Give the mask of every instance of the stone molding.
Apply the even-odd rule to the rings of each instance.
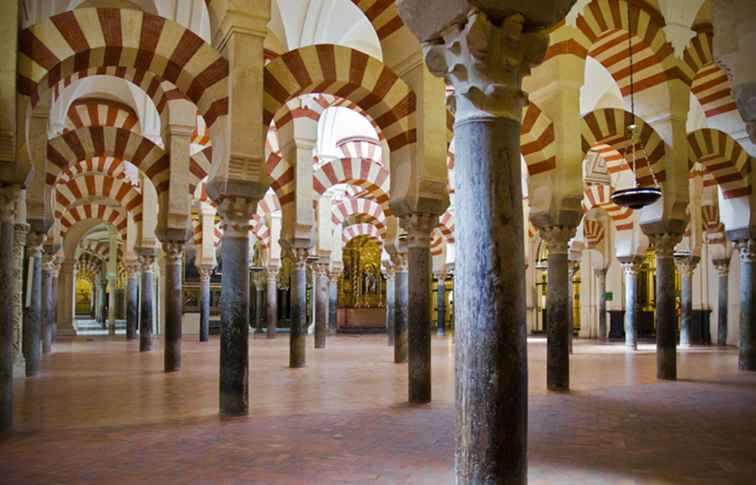
[[[421,248],[430,249],[433,229],[438,226],[439,216],[430,214],[414,213],[400,218],[400,226],[407,231],[406,247],[411,248]]]
[[[432,74],[446,79],[455,88],[454,96],[449,98],[452,103],[456,123],[483,118],[507,118],[520,123],[523,109],[528,99],[522,88],[522,79],[530,73],[532,68],[542,62],[549,44],[549,35],[545,29],[540,28],[525,32],[525,19],[520,13],[507,16],[498,26],[488,20],[487,14],[473,7],[467,14],[467,21],[463,26],[453,25],[442,32],[443,43],[424,45],[425,62]]]
[[[539,234],[542,240],[546,243],[549,254],[563,254],[567,255],[569,251],[568,243],[575,235],[576,231],[576,227],[560,226],[547,226],[539,229]]]
[[[746,263],[751,263],[756,261],[756,239],[745,239],[741,240],[735,241],[735,248],[738,250],[741,262]]]
[[[730,258],[722,258],[718,259],[711,260],[719,276],[726,276],[729,274],[730,262]]]
[[[657,233],[655,234],[649,234],[648,237],[651,242],[654,246],[657,258],[672,258],[674,255],[674,247],[682,241],[682,233]]]
[[[696,267],[700,260],[700,257],[696,256],[687,256],[677,256],[674,258],[677,267],[680,272],[681,276],[692,277],[694,271]]]

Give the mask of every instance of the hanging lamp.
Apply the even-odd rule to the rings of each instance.
[[[628,19],[629,65],[630,83],[631,113],[633,122],[626,128],[630,134],[631,151],[630,153],[632,172],[634,180],[634,186],[630,188],[614,191],[611,196],[611,199],[616,205],[633,209],[639,209],[654,203],[661,197],[662,193],[653,170],[649,165],[649,169],[654,183],[654,187],[639,187],[636,172],[636,147],[639,136],[638,128],[635,122],[634,83],[633,47],[632,36],[632,18],[630,10],[630,2],[626,2]]]

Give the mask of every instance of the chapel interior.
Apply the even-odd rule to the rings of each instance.
[[[10,0],[0,2],[0,330],[0,483],[81,483],[452,484],[756,483],[756,194],[751,187],[756,151],[756,0]]]

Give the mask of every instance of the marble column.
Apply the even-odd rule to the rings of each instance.
[[[15,250],[18,245],[18,239],[14,237],[16,208],[16,202],[18,191],[16,187],[2,187],[0,191],[0,301],[17,303],[16,286],[17,280],[14,270],[16,265]],[[0,431],[8,430],[12,424],[12,402],[13,380],[14,348],[15,339],[14,334],[16,314],[6,306],[0,313]]]
[[[164,371],[171,372],[179,370],[181,366],[182,328],[183,304],[182,279],[183,256],[186,242],[179,240],[163,241],[162,246],[165,256],[165,271],[166,275],[165,292]]]
[[[728,308],[729,300],[728,296],[729,290],[729,275],[730,257],[712,260],[718,275],[718,318],[717,341],[717,345],[722,346],[727,346],[728,326]]]
[[[106,316],[109,335],[115,335],[116,304],[116,274],[108,274],[107,279],[107,287],[109,291],[107,295],[108,301],[108,311]]]
[[[405,363],[408,359],[408,327],[408,274],[407,257],[406,253],[397,253],[396,258],[395,289],[395,310],[394,333],[394,363]]]
[[[401,218],[401,225],[408,232],[406,241],[409,273],[408,277],[409,291],[408,314],[409,386],[409,401],[413,403],[425,403],[431,401],[431,257],[430,250],[431,232],[438,224],[438,216],[429,214],[413,214]]]
[[[314,266],[317,276],[316,287],[314,293],[316,303],[314,339],[316,349],[326,348],[326,337],[328,333],[329,299],[329,289],[328,262],[324,263],[318,263]]]
[[[209,339],[210,303],[210,283],[213,267],[210,265],[200,265],[198,268],[200,275],[200,317],[199,340],[201,342],[207,342]]]
[[[24,309],[23,334],[23,342],[26,365],[26,377],[32,377],[37,375],[40,369],[41,348],[42,316],[42,245],[45,239],[45,234],[31,230],[28,236],[27,243],[27,257],[32,268],[30,304]]]
[[[676,355],[677,338],[676,334],[675,281],[674,248],[682,239],[682,235],[678,233],[661,233],[649,235],[649,239],[653,242],[656,253],[656,332],[657,354],[657,378],[665,380],[676,380],[677,376]]]
[[[140,344],[139,351],[143,352],[152,350],[152,344],[154,324],[153,303],[154,267],[156,252],[155,248],[139,248],[137,252],[139,259],[141,274],[140,313],[139,324]]]
[[[15,223],[13,233],[13,259],[12,274],[13,284],[12,288],[13,294],[12,298],[13,306],[12,312],[13,324],[13,336],[12,340],[13,356],[13,366],[19,368],[25,368],[25,361],[23,349],[23,288],[24,266],[24,258],[27,236],[30,226],[24,223]]]
[[[250,214],[253,214],[257,204],[256,200],[237,197],[230,197],[223,199],[219,209],[223,222],[222,256],[223,270],[222,277],[220,355],[219,404],[220,415],[244,415],[248,413],[249,401],[249,248]]]
[[[567,293],[568,305],[567,314],[569,338],[569,353],[571,354],[573,351],[574,323],[574,290],[573,281],[575,274],[579,271],[580,267],[579,261],[570,260],[568,255],[568,272]]]
[[[338,290],[338,283],[341,272],[339,271],[329,271],[329,333],[333,335],[337,333],[337,320]]]
[[[305,366],[306,360],[306,333],[307,329],[306,290],[306,262],[308,255],[308,248],[292,248],[294,259],[294,267],[292,273],[292,282],[291,286],[292,296],[292,312],[290,334],[290,368],[300,368]]]
[[[277,283],[278,267],[267,267],[266,274],[267,279],[266,284],[266,320],[267,332],[266,337],[269,339],[274,339],[276,335],[277,321],[278,317],[277,298]]]
[[[42,258],[42,288],[41,323],[42,345],[42,351],[46,354],[52,351],[53,336],[52,329],[55,303],[53,282],[55,259],[55,252],[58,248],[45,248]]]
[[[639,256],[633,257],[617,257],[623,267],[624,279],[625,301],[624,327],[625,335],[625,344],[626,350],[637,350],[637,323],[640,310],[637,300],[637,280],[638,274],[642,268],[643,258]]]
[[[600,268],[593,270],[597,280],[597,287],[599,295],[598,318],[599,325],[598,326],[599,339],[603,341],[608,340],[607,313],[606,290],[606,282],[607,268]]]
[[[548,226],[540,229],[540,234],[548,249],[548,280],[546,305],[547,311],[547,386],[550,391],[564,391],[569,390],[569,337],[568,318],[569,306],[568,283],[568,243],[575,233],[575,228],[559,226]]]
[[[60,272],[63,262],[63,256],[56,256],[52,270],[52,295],[53,299],[52,306],[52,312],[50,324],[51,338],[52,343],[57,342],[58,328],[58,323],[60,299],[59,296],[60,291],[59,286],[60,276]]]
[[[75,285],[76,279],[75,274],[77,270],[78,264],[71,259],[65,259],[61,265],[59,276],[59,281],[61,282],[59,296],[59,306],[58,315],[60,325],[57,332],[57,336],[72,337],[76,334],[74,326],[75,300]]]
[[[455,477],[458,484],[527,483],[527,368],[525,263],[520,142],[520,124],[527,97],[522,90],[522,77],[541,61],[548,45],[548,34],[540,29],[523,33],[523,16],[513,15],[493,23],[478,8],[472,8],[464,25],[456,24],[444,29],[442,42],[425,45],[425,63],[433,74],[444,77],[454,87],[456,168],[455,173],[455,215],[457,251],[455,266],[455,378],[456,422]],[[417,15],[418,25],[431,21],[429,16]],[[562,273],[566,290],[566,248]]]
[[[690,347],[690,329],[692,322],[693,315],[692,302],[693,297],[692,292],[692,279],[695,268],[701,258],[694,256],[686,255],[684,256],[675,256],[674,260],[680,273],[681,278],[680,291],[680,326],[679,345],[682,347]]]
[[[100,276],[101,275],[97,275],[95,283],[95,320],[102,325],[102,329],[106,327],[105,308],[105,285]]]
[[[753,268],[756,261],[756,239],[748,239],[735,242],[739,252],[741,265],[740,311],[740,330],[738,366],[740,370],[751,371],[756,371],[756,302],[754,302],[754,290],[756,290],[756,273]]]
[[[126,264],[127,274],[126,303],[126,340],[136,340],[137,337],[136,332],[139,315],[138,290],[138,284],[137,279],[139,270],[139,266],[138,262],[130,262]]]
[[[263,323],[264,301],[263,295],[264,291],[262,282],[264,278],[262,274],[255,273],[254,282],[254,299],[253,324],[256,334],[263,334]]]
[[[437,272],[436,277],[438,285],[437,286],[437,336],[445,336],[446,303],[445,294],[446,284],[445,286],[446,272]]]
[[[395,282],[395,277],[396,273],[394,267],[388,267],[386,271],[386,320],[387,342],[389,346],[393,346],[395,337],[394,331],[395,319],[395,301],[396,297]]]

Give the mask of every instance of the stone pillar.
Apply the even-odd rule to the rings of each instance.
[[[277,283],[278,267],[268,267],[266,273],[267,278],[266,287],[266,318],[267,332],[266,336],[269,340],[275,338],[277,323],[277,314],[278,310],[277,305]]]
[[[675,282],[674,247],[682,240],[682,235],[678,233],[660,233],[649,235],[649,239],[654,243],[656,254],[656,331],[657,353],[657,378],[665,380],[676,380],[677,375],[676,368],[676,342]]]
[[[568,256],[568,285],[567,289],[568,301],[568,320],[569,344],[569,353],[571,354],[573,351],[574,323],[574,290],[573,281],[575,274],[579,271],[580,265],[579,261],[575,260],[569,260]]]
[[[75,303],[75,283],[76,279],[75,274],[77,270],[77,263],[69,259],[65,259],[62,264],[59,275],[59,281],[61,281],[59,296],[59,307],[58,314],[60,325],[57,332],[57,336],[72,337],[75,335],[74,323]]]
[[[105,286],[99,274],[98,274],[95,281],[95,320],[102,325],[103,329],[106,327],[105,306]]]
[[[692,278],[694,270],[700,259],[696,256],[684,255],[686,256],[675,256],[674,260],[680,272],[681,280],[681,303],[680,326],[679,345],[682,347],[690,347],[690,328],[693,316],[692,301],[693,297],[692,292]]]
[[[397,253],[396,257],[395,296],[394,348],[394,359],[395,363],[405,363],[408,359],[408,333],[407,329],[408,325],[408,278],[407,255],[404,253]]]
[[[186,242],[178,240],[164,241],[162,245],[165,256],[165,271],[166,275],[165,290],[165,321],[164,368],[165,372],[171,372],[179,370],[181,366],[182,321],[183,309],[182,278],[182,272],[184,249]]]
[[[15,223],[13,233],[13,262],[12,271],[13,284],[12,288],[13,294],[12,298],[13,304],[12,317],[13,315],[13,335],[12,339],[13,357],[13,367],[25,368],[25,361],[23,349],[23,286],[24,264],[24,255],[29,225],[25,224]],[[1,194],[0,195],[0,204],[2,203]]]
[[[249,247],[250,215],[254,213],[258,200],[236,197],[226,197],[222,201],[218,209],[223,221],[222,258],[223,267],[221,304],[220,366],[219,397],[220,415],[244,415],[248,413],[249,399]]]
[[[314,295],[316,301],[315,330],[315,349],[326,348],[326,337],[328,332],[329,300],[329,289],[328,262],[323,263],[316,263],[315,268],[317,275],[317,280]]]
[[[139,315],[138,290],[138,284],[137,279],[140,265],[136,262],[130,262],[126,264],[127,276],[126,301],[126,340],[136,340],[137,337],[136,332]]]
[[[201,265],[198,267],[200,275],[200,318],[199,341],[202,342],[207,342],[209,339],[210,303],[210,281],[213,268],[211,265]]]
[[[437,272],[435,275],[438,283],[437,290],[437,336],[445,336],[445,320],[446,316],[445,307],[445,286],[446,272]]]
[[[15,205],[18,192],[16,187],[7,188],[0,188],[0,301],[6,302],[20,303],[16,292],[17,276],[14,272],[16,265],[16,248],[20,245],[19,238],[14,237],[16,209]],[[17,314],[6,307],[0,313],[0,431],[8,430],[12,424],[12,402],[13,380],[14,348],[16,341],[14,333]]]
[[[394,346],[395,332],[394,328],[395,322],[395,312],[396,314],[395,305],[396,294],[395,285],[395,278],[396,272],[394,267],[390,267],[386,269],[386,319],[387,341],[389,346]]]
[[[408,279],[409,291],[408,329],[409,361],[409,401],[413,403],[425,403],[431,401],[431,317],[430,313],[431,301],[431,257],[430,250],[431,232],[438,224],[438,216],[429,214],[414,214],[401,218],[401,225],[408,232],[406,241],[409,273]]]
[[[55,254],[56,248],[45,247],[42,259],[42,286],[41,323],[42,345],[42,351],[46,354],[52,352],[53,334],[53,325],[55,302],[53,281],[54,279]]]
[[[106,316],[109,335],[115,335],[116,302],[116,275],[112,274],[108,274],[107,279],[107,286],[110,290],[107,296],[108,298],[108,311]]]
[[[57,340],[58,330],[58,323],[60,299],[59,296],[60,291],[59,286],[60,272],[63,261],[63,256],[56,256],[53,266],[52,277],[52,293],[53,297],[51,321],[50,323],[51,327],[51,339],[54,344]]]
[[[36,376],[40,370],[42,319],[41,309],[42,301],[42,245],[46,236],[42,233],[33,231],[29,233],[27,241],[27,256],[32,267],[30,305],[24,309],[23,338],[24,354],[26,362],[26,377]]]
[[[568,283],[568,243],[575,233],[575,228],[559,226],[548,226],[540,229],[540,234],[548,249],[548,264],[547,313],[547,386],[550,391],[565,391],[569,389],[569,339],[568,316],[569,306]]]
[[[713,263],[718,274],[718,318],[717,345],[722,346],[727,346],[728,326],[728,308],[729,300],[728,296],[729,288],[729,274],[730,258],[713,259]]]
[[[599,294],[598,316],[599,328],[599,338],[602,342],[608,339],[607,315],[606,294],[606,282],[607,268],[601,268],[593,270],[597,280],[597,286]]]
[[[137,252],[141,269],[140,319],[139,317],[140,352],[151,351],[154,325],[153,304],[154,267],[156,252],[154,248],[138,248]]]
[[[254,306],[253,317],[254,319],[253,324],[256,334],[263,334],[263,301],[264,303],[263,294],[263,284],[262,286],[263,275],[257,273],[256,271],[254,278]]]
[[[338,283],[341,272],[339,271],[329,271],[329,334],[336,334],[337,330],[337,315],[338,293]]]
[[[622,265],[624,273],[625,305],[624,325],[626,350],[637,350],[637,322],[640,309],[637,300],[637,277],[642,267],[643,257],[617,257]]]
[[[527,366],[525,266],[520,141],[520,122],[527,97],[521,90],[523,76],[542,60],[548,45],[548,34],[543,30],[523,32],[524,19],[518,13],[493,23],[477,8],[470,8],[465,25],[437,25],[428,32],[443,32],[443,42],[425,46],[425,62],[431,72],[444,77],[454,87],[456,168],[455,173],[455,203],[456,239],[459,250],[455,264],[455,357],[456,441],[455,462],[456,484],[525,483],[527,479]],[[416,22],[407,24],[416,31],[433,17],[416,15]],[[566,290],[566,239],[560,280]],[[408,23],[421,4],[413,1],[414,10],[408,8],[402,16]],[[457,11],[445,12],[451,21]],[[443,5],[436,3],[436,11],[444,12]],[[559,334],[566,338],[564,321]],[[464,2],[462,6],[469,8],[474,5]],[[563,337],[565,355],[567,340]]]
[[[291,286],[292,296],[292,312],[290,334],[290,368],[300,368],[305,366],[306,360],[306,338],[307,322],[306,299],[306,262],[308,255],[308,250],[305,248],[292,248],[294,259],[294,267],[292,273],[292,282]]]
[[[753,268],[756,260],[756,239],[746,239],[735,242],[739,252],[741,264],[740,323],[739,356],[738,366],[740,370],[756,371],[756,303],[754,299],[754,290],[756,290],[756,273]]]

